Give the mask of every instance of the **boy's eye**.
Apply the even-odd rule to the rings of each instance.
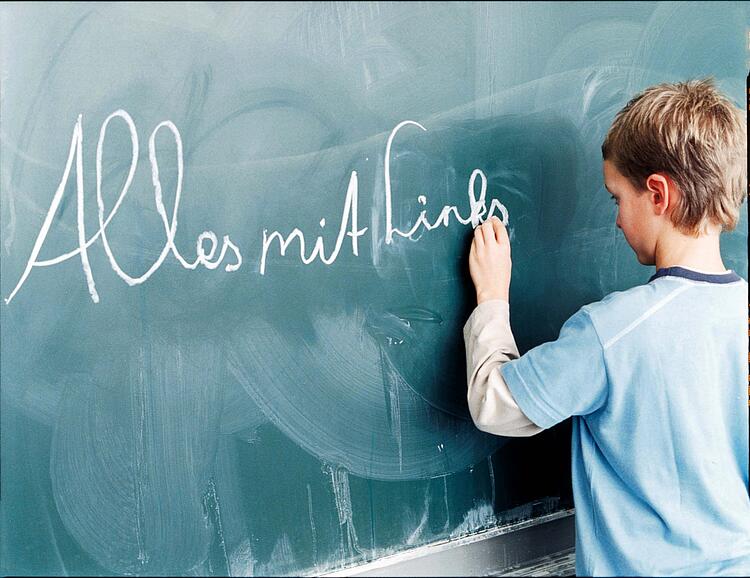
[[[618,198],[613,195],[611,195],[611,199],[614,201],[615,205],[618,205],[619,207],[619,202]]]

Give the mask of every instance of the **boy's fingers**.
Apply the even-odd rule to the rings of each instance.
[[[483,235],[485,242],[490,242],[496,240],[495,235],[495,231],[494,233],[492,219],[491,219],[484,222],[481,226]]]
[[[495,236],[498,241],[502,243],[504,241],[509,241],[507,230],[503,222],[497,217],[493,216],[490,220],[492,224]]]
[[[484,243],[483,230],[482,225],[478,225],[474,230],[474,242],[479,249],[484,248]]]

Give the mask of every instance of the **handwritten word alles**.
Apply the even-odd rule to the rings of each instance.
[[[16,287],[6,300],[8,305],[28,277],[34,267],[52,266],[79,255],[91,298],[96,303],[100,302],[88,257],[88,248],[100,237],[111,266],[115,273],[131,286],[143,283],[160,267],[170,252],[186,269],[194,269],[201,265],[214,270],[224,259],[228,247],[237,260],[225,266],[225,271],[236,271],[243,264],[239,248],[225,234],[219,258],[213,259],[218,243],[216,235],[211,231],[205,231],[199,235],[196,245],[197,258],[192,262],[186,261],[174,244],[183,178],[183,151],[181,137],[175,125],[169,121],[162,122],[152,132],[149,141],[149,155],[156,208],[162,220],[166,235],[165,244],[158,258],[145,273],[138,277],[129,276],[119,265],[108,240],[106,230],[127,194],[134,176],[139,156],[139,145],[135,124],[127,112],[119,110],[111,114],[102,124],[96,151],[96,194],[98,209],[99,228],[93,236],[87,239],[84,222],[83,146],[82,115],[79,115],[74,128],[67,161],[63,175],[36,240],[25,269]],[[117,116],[125,121],[130,131],[132,151],[131,162],[127,178],[117,200],[105,219],[102,192],[102,167],[103,147],[109,122]],[[76,166],[78,248],[54,258],[40,261],[38,257],[63,196],[74,162]],[[164,206],[154,138],[162,127],[168,128],[173,134],[177,151],[177,179],[171,222]],[[207,253],[204,247],[205,240],[211,241]]]
[[[52,266],[78,256],[91,298],[96,304],[100,301],[88,256],[88,248],[100,238],[112,270],[131,287],[143,283],[162,265],[170,252],[183,268],[194,270],[199,266],[212,270],[224,263],[225,272],[236,272],[244,262],[239,248],[226,234],[222,238],[221,248],[217,257],[218,236],[212,231],[203,231],[196,239],[195,258],[192,262],[185,259],[175,244],[184,174],[182,139],[176,126],[169,120],[161,122],[151,133],[148,147],[155,206],[164,226],[165,240],[160,254],[144,274],[136,277],[126,273],[119,264],[107,236],[107,228],[119,209],[130,188],[139,160],[139,142],[135,123],[125,110],[117,110],[107,117],[101,126],[96,152],[96,198],[98,210],[98,230],[88,238],[84,220],[85,211],[82,114],[78,116],[73,132],[65,168],[24,270],[17,284],[5,301],[9,304],[21,288],[34,268]],[[387,140],[384,162],[385,202],[385,244],[392,244],[396,235],[416,242],[422,230],[431,230],[441,226],[448,227],[452,218],[460,224],[475,227],[498,211],[504,222],[508,222],[507,209],[496,199],[492,199],[488,210],[486,204],[487,178],[479,168],[471,173],[468,184],[469,215],[464,217],[455,205],[445,205],[432,222],[423,209],[408,230],[403,231],[393,225],[392,216],[391,153],[394,139],[402,128],[411,125],[425,131],[425,127],[415,121],[407,120],[398,124],[391,132]],[[318,259],[327,266],[335,262],[345,242],[350,237],[352,255],[359,256],[358,241],[368,231],[368,227],[360,228],[358,222],[358,202],[359,184],[357,172],[351,171],[338,232],[333,248],[327,254],[323,236],[317,236],[308,255],[305,234],[297,227],[285,236],[281,232],[264,229],[259,273],[265,276],[268,255],[277,240],[279,255],[284,256],[292,244],[296,240],[301,262],[307,265]],[[115,117],[127,123],[131,139],[131,161],[128,175],[116,201],[106,215],[102,192],[102,159],[108,126]],[[74,166],[76,175],[77,226],[78,248],[49,259],[40,260],[39,256],[63,197]],[[170,219],[164,204],[155,141],[157,133],[165,127],[172,135],[176,146],[177,170],[174,205]],[[427,196],[419,195],[416,199],[421,206],[427,206]],[[320,227],[325,228],[326,219],[320,219]],[[479,195],[475,194],[479,180]]]

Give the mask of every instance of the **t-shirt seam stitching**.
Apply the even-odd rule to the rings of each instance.
[[[676,288],[669,293],[655,305],[645,311],[642,315],[611,338],[607,342],[603,344],[603,351],[606,351],[618,343],[622,339],[659,311],[680,294],[691,288],[695,284],[689,283],[681,283],[681,287]]]
[[[508,366],[512,369],[521,382],[523,386],[527,396],[541,413],[548,419],[557,423],[561,422],[562,420],[558,411],[545,399],[543,395],[538,395],[532,392],[532,388],[529,387],[521,372],[516,369],[514,365]],[[534,424],[540,427],[544,427],[539,424]],[[552,413],[558,414],[553,416]],[[514,401],[518,404],[517,400]],[[545,426],[543,429],[547,429]]]

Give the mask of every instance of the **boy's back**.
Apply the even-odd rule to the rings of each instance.
[[[709,275],[677,268],[643,286],[617,293],[584,308],[567,322],[555,344],[545,344],[502,367],[502,374],[518,404],[532,421],[546,428],[574,414],[572,467],[577,519],[577,573],[587,575],[680,574],[709,575],[736,566],[743,555],[750,573],[750,503],[748,499],[748,413],[735,411],[746,397],[746,322],[737,314],[748,302],[747,283],[735,274]]]
[[[725,268],[720,251],[720,234],[736,227],[747,192],[747,146],[744,114],[708,80],[652,86],[633,98],[616,116],[602,145],[604,185],[617,207],[616,223],[641,264],[657,268],[650,282],[583,307],[564,324],[557,341],[541,345],[520,358],[509,325],[510,241],[503,223],[494,218],[476,228],[469,256],[469,268],[477,293],[477,307],[465,326],[469,412],[478,428],[499,435],[528,437],[573,415],[572,466],[577,534],[577,572],[592,575],[750,575],[750,497],[748,493],[748,338],[745,315],[748,298],[747,282]]]

